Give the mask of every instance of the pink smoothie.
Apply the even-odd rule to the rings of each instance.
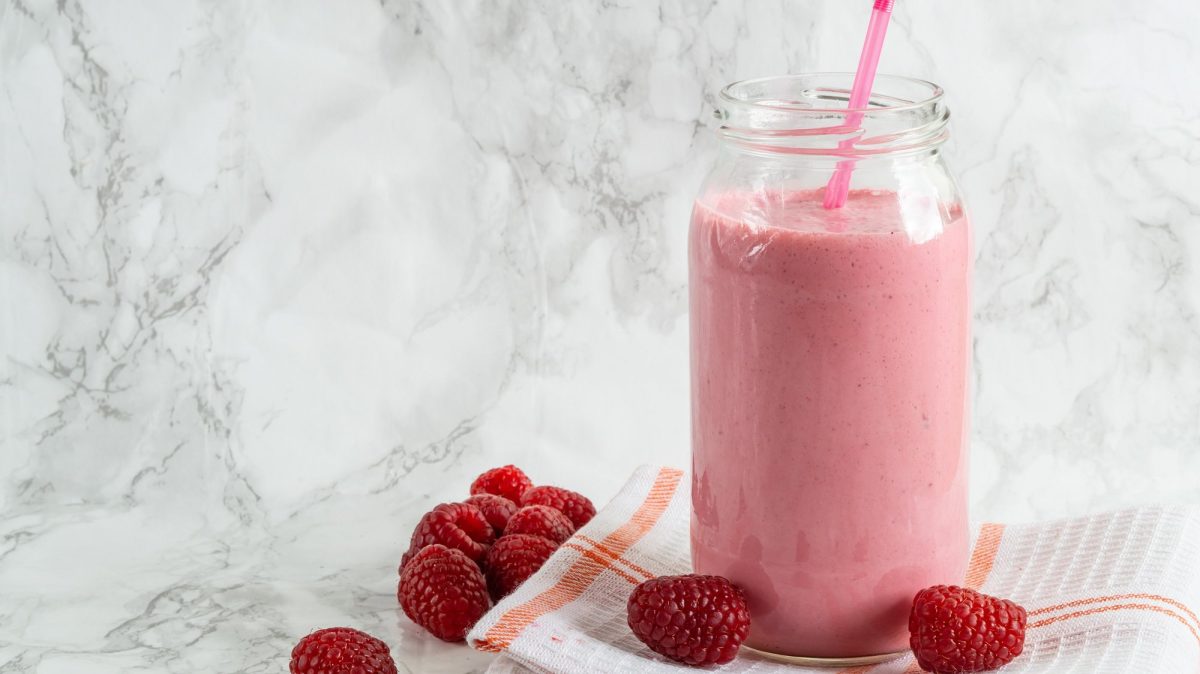
[[[702,198],[694,210],[690,236],[690,273],[693,398],[693,489],[692,554],[696,572],[727,576],[746,590],[753,622],[748,645],[776,653],[817,657],[852,657],[893,652],[907,648],[907,616],[913,595],[924,586],[962,582],[969,548],[966,453],[971,239],[966,219],[958,207],[906,204],[907,229],[895,193],[854,191],[844,209],[824,211],[820,192],[726,194]]]

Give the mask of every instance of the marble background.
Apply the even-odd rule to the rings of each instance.
[[[826,0],[260,2],[5,0],[0,18],[0,672],[282,672],[293,641],[314,627],[350,623],[387,639],[407,672],[474,671],[487,659],[421,635],[395,610],[395,565],[410,526],[433,502],[457,498],[480,469],[512,460],[541,480],[576,487],[603,503],[639,462],[687,464],[685,236],[690,201],[712,158],[711,101],[722,84],[749,76],[854,67],[869,3]],[[1200,15],[1192,0],[899,1],[882,69],[936,80],[947,88],[955,116],[948,156],[966,191],[977,229],[973,497],[977,518],[1027,520],[1150,501],[1200,500]]]

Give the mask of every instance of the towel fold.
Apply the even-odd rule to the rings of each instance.
[[[1200,508],[1163,506],[1113,512],[1082,518],[1027,525],[984,524],[979,530],[966,578],[960,584],[1016,601],[1030,611],[1025,653],[1001,671],[1007,674],[1200,674]],[[700,671],[665,660],[644,646],[626,625],[626,601],[634,586],[650,577],[690,573],[688,538],[690,491],[682,470],[645,466],[636,472],[617,496],[553,555],[539,572],[485,615],[468,635],[468,642],[478,649],[502,654],[488,671],[496,673],[617,673],[651,674]],[[745,651],[733,663],[707,671],[763,673],[915,674],[920,671],[911,655],[884,664],[840,669],[814,669],[768,661]]]

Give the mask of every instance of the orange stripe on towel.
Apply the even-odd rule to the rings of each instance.
[[[498,652],[507,648],[513,640],[539,617],[559,609],[578,598],[596,579],[603,571],[612,569],[612,561],[598,555],[584,555],[580,556],[554,585],[528,601],[509,610],[486,632],[483,640],[476,640],[475,647],[483,651]],[[601,545],[618,557],[622,555],[657,523],[675,495],[683,473],[675,469],[663,468],[659,472],[644,501],[627,521],[602,540]]]
[[[1143,600],[1156,601],[1167,604],[1183,612],[1200,627],[1200,619],[1186,604],[1165,596],[1153,594],[1129,594],[1111,595],[1081,599],[1029,611],[1029,616],[1035,616],[1070,608],[1111,601]]]
[[[571,542],[563,543],[561,547],[576,550],[582,555],[591,559],[601,565],[609,565],[612,560],[601,556],[594,550]],[[634,585],[639,585],[642,581],[619,568],[613,566],[609,566],[608,570]]]
[[[1161,614],[1169,616],[1183,624],[1200,644],[1200,634],[1185,618],[1171,610],[1156,605],[1144,604],[1119,604],[1078,611],[1048,618],[1028,624],[1029,629],[1042,628],[1066,620],[1104,613],[1125,610],[1142,610]]]
[[[965,586],[971,589],[978,590],[987,580],[994,566],[1005,528],[1004,524],[997,524],[989,523],[982,526],[981,530],[971,557],[965,580]]]
[[[599,552],[607,556],[614,561],[622,564],[634,572],[642,575],[647,580],[655,577],[655,574],[636,564],[619,556],[602,543],[584,535],[576,535],[574,538],[581,540],[591,545]]]

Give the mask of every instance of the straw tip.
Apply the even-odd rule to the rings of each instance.
[[[880,11],[891,12],[894,4],[894,0],[875,0],[874,9]]]

